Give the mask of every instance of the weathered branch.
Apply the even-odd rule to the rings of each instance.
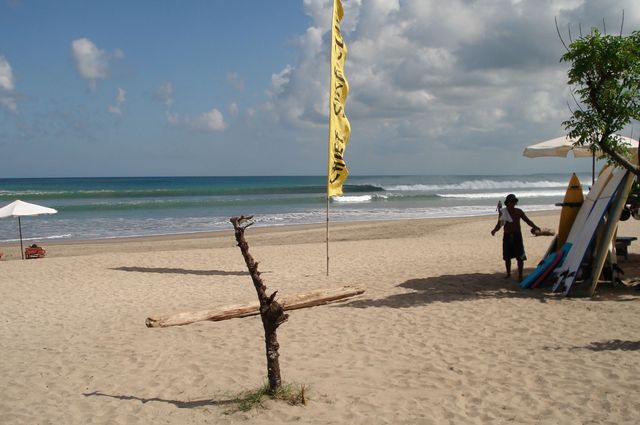
[[[598,147],[607,155],[611,158],[617,163],[624,168],[635,175],[640,176],[640,169],[626,158],[607,146],[602,140],[597,142]]]
[[[270,391],[274,392],[280,387],[282,382],[281,378],[278,353],[279,345],[276,332],[277,328],[288,319],[288,315],[284,313],[284,309],[275,299],[276,292],[270,298],[266,293],[266,287],[263,282],[257,269],[258,265],[249,252],[249,247],[244,237],[244,233],[245,229],[252,225],[252,216],[240,216],[229,219],[234,228],[236,240],[251,276],[259,301],[259,309],[264,329],[267,361],[267,368],[269,385]]]
[[[219,321],[254,316],[260,314],[260,305],[258,302],[249,304],[228,306],[216,309],[212,309],[193,312],[185,312],[162,316],[153,316],[146,319],[146,327],[163,327],[180,326],[203,321]],[[326,290],[318,290],[287,297],[283,297],[279,301],[285,311],[307,308],[339,302],[360,295],[366,291],[362,288],[347,286]]]
[[[566,51],[569,52],[569,49],[561,35],[558,24],[557,19],[557,17],[554,17],[555,24],[558,36]]]

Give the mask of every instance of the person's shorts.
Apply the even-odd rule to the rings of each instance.
[[[526,260],[526,255],[524,250],[524,246],[523,242],[522,233],[518,232],[519,233],[511,233],[503,235],[503,258],[505,261],[514,258],[519,259],[523,261]]]

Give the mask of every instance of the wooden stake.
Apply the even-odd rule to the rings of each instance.
[[[273,292],[271,295],[267,295],[265,286],[261,278],[258,269],[258,264],[253,258],[249,252],[249,247],[244,237],[244,231],[254,223],[251,220],[253,216],[240,216],[229,219],[235,230],[235,238],[243,256],[253,282],[258,298],[260,306],[259,310],[263,325],[264,330],[266,351],[269,388],[272,393],[282,386],[279,362],[279,345],[276,331],[278,327],[288,319],[288,315],[284,313],[282,306],[275,299],[278,291]]]

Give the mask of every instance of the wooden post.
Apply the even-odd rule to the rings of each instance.
[[[229,219],[234,227],[236,240],[243,256],[253,282],[258,298],[260,305],[260,314],[262,321],[265,335],[265,339],[269,388],[272,393],[279,389],[282,383],[279,362],[279,345],[276,331],[280,324],[284,323],[288,319],[288,315],[284,313],[284,309],[275,299],[277,291],[268,296],[266,292],[266,287],[262,281],[258,267],[258,262],[255,261],[249,252],[249,247],[244,237],[244,230],[253,224],[250,220],[254,217],[252,216],[240,216]]]

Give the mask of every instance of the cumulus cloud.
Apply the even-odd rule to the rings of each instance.
[[[17,112],[17,104],[13,93],[15,88],[12,68],[10,64],[4,56],[0,56],[0,106],[12,112]]]
[[[213,109],[195,116],[187,114],[180,114],[173,112],[167,111],[165,115],[168,124],[172,126],[194,131],[209,133],[217,132],[225,130],[227,126],[224,120],[224,115],[216,108]]]
[[[13,75],[11,66],[4,56],[0,56],[0,89],[4,91],[13,91],[14,89]]]
[[[165,109],[165,117],[168,124],[172,126],[205,132],[215,132],[225,130],[227,126],[224,120],[223,114],[216,108],[195,116],[188,114],[183,114],[173,111],[173,106],[175,98],[175,90],[172,82],[166,81],[161,84],[153,93],[154,99],[163,105]],[[234,101],[229,107],[231,114],[237,113],[237,106]]]
[[[72,56],[76,66],[77,71],[81,77],[89,81],[90,87],[95,88],[97,80],[109,78],[110,74],[110,64],[113,59],[120,59],[124,57],[123,51],[119,49],[115,49],[111,54],[102,49],[99,49],[89,38],[82,38],[72,41],[71,46]]]
[[[203,113],[193,120],[188,120],[192,127],[198,130],[206,132],[212,132],[224,130],[226,126],[223,115],[218,109],[214,108],[212,110]]]
[[[604,17],[612,28],[619,28],[621,10],[625,9],[625,28],[637,28],[640,23],[640,3],[620,0],[498,0],[491,2],[460,0],[351,0],[345,3],[345,19],[340,27],[349,48],[345,72],[351,86],[346,111],[352,123],[354,134],[366,139],[371,145],[387,143],[391,140],[403,140],[406,146],[442,146],[446,149],[469,149],[469,144],[492,144],[498,137],[506,143],[514,143],[501,136],[509,130],[530,142],[562,131],[561,122],[568,117],[567,101],[572,101],[567,87],[566,64],[558,63],[564,49],[557,36],[554,19],[564,28],[572,23],[574,38],[580,23],[583,29],[600,25]],[[277,120],[293,128],[312,128],[326,125],[328,110],[327,103],[331,2],[326,0],[303,0],[303,7],[311,22],[308,28],[295,39],[299,52],[298,61],[273,74],[267,94],[269,99],[264,107]],[[532,127],[543,136],[520,134]]]
[[[116,115],[122,115],[122,107],[124,104],[126,100],[126,92],[123,88],[118,88],[115,100],[115,104],[114,105],[110,105],[108,109],[110,113],[112,113]]]

